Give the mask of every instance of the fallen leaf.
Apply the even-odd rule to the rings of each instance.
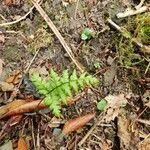
[[[17,150],[28,150],[28,146],[24,138],[20,137],[18,141],[18,145]]]
[[[150,148],[150,138],[145,139],[144,141],[140,142],[138,149],[139,150],[149,150]]]
[[[117,134],[120,140],[120,149],[124,150],[125,148],[125,150],[130,149],[137,149],[137,144],[140,140],[139,135],[139,131],[137,127],[138,126],[132,126],[132,119],[129,118],[129,116],[127,116],[127,113],[125,109],[121,109],[119,114],[117,118],[118,122],[117,120],[117,126],[118,130]]]
[[[0,90],[5,92],[8,91],[13,91],[14,89],[14,85],[10,83],[10,84],[6,82],[2,82],[1,80],[0,85]]]
[[[0,59],[0,76],[2,73],[3,69],[3,65],[4,63],[2,59]]]
[[[5,114],[1,115],[0,114],[0,119],[5,118],[3,117],[13,116],[19,114],[21,114],[27,112],[31,112],[37,109],[42,109],[46,108],[46,107],[43,102],[40,101],[42,100],[34,100],[36,101],[27,102],[17,106],[18,107],[14,107],[13,105],[13,109],[9,107],[9,112],[8,110]],[[0,111],[2,109],[0,106]],[[12,103],[8,104],[11,105],[11,104]],[[2,107],[4,107],[3,105]]]
[[[10,141],[6,143],[0,147],[0,150],[13,150],[13,146],[11,141]]]
[[[93,118],[95,117],[95,113],[92,113],[82,116],[79,117],[74,119],[71,119],[64,124],[66,125],[64,125],[62,133],[65,134],[67,134],[71,132],[76,131],[81,128]]]
[[[120,95],[112,96],[114,95],[109,95],[104,98],[107,102],[107,106],[105,108],[105,112],[106,114],[103,119],[106,121],[104,122],[109,122],[115,119],[115,117],[117,117],[120,111],[120,108],[125,106],[127,102],[126,98],[125,98],[124,94],[118,94]]]
[[[7,83],[11,83],[15,85],[19,83],[20,82],[21,74],[20,70],[14,70],[16,71],[12,72],[11,76],[10,74],[9,76],[6,80]]]
[[[9,112],[10,111],[11,111],[16,108],[19,107],[19,106],[24,104],[28,102],[24,100],[21,100],[17,99],[19,100],[14,100],[13,102],[9,103],[6,105],[0,107],[0,118],[5,114]]]

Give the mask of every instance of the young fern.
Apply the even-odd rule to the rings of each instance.
[[[99,82],[98,81],[97,78],[94,77],[85,73],[83,73],[78,77],[75,69],[72,74],[69,76],[68,70],[64,70],[61,76],[60,76],[52,69],[51,69],[48,80],[46,80],[42,78],[37,74],[33,74],[31,79],[33,83],[36,87],[38,91],[38,93],[44,96],[44,104],[49,107],[49,108],[55,116],[60,116],[61,104],[63,104],[67,105],[68,101],[68,97],[70,97],[74,94],[79,92],[79,91],[87,86],[94,85]]]

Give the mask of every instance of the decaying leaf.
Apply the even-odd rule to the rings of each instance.
[[[28,102],[24,100],[18,100],[20,99],[16,100],[12,101],[14,102],[9,103],[6,105],[0,107],[0,118],[5,114],[9,112],[10,111],[11,111],[16,108],[17,108],[22,105]]]
[[[14,84],[14,85],[19,83],[20,82],[21,74],[20,70],[16,70],[13,72],[12,73],[6,80],[7,83],[11,83]]]
[[[95,114],[96,113],[91,113],[83,116],[77,117],[79,118],[72,119],[66,122],[63,128],[63,129],[62,133],[65,134],[67,134],[71,132],[76,131],[81,128],[93,118],[94,118]]]
[[[0,147],[0,150],[13,150],[13,145],[11,141],[10,141],[6,143]]]
[[[107,102],[107,106],[105,108],[105,112],[106,114],[104,118],[103,119],[107,122],[109,122],[115,119],[115,117],[117,117],[120,111],[120,108],[125,106],[127,102],[126,98],[125,98],[124,94],[118,94],[120,95],[112,96],[114,95],[109,95],[104,98]]]
[[[150,148],[150,138],[148,138],[143,141],[139,143],[139,145],[138,150],[149,150]]]
[[[27,112],[31,112],[37,109],[42,109],[46,108],[46,107],[43,102],[40,101],[42,100],[37,100],[29,102],[24,101],[26,102],[22,104],[17,106],[18,107],[13,107],[13,109],[9,108],[11,107],[7,108],[10,110],[5,113],[6,114],[0,115],[0,119],[5,118],[3,117],[13,116],[19,114],[21,114]],[[11,105],[11,103],[8,104]],[[1,108],[0,106],[0,111],[1,109]],[[6,106],[1,106],[4,107]]]
[[[122,150],[127,149],[137,149],[137,144],[140,140],[139,138],[139,134],[138,136],[139,132],[137,126],[132,126],[132,122],[133,123],[131,119],[130,120],[129,116],[127,116],[125,109],[121,109],[120,113],[117,118],[118,118],[117,125],[118,129],[118,133],[117,134],[120,139],[120,146]]]
[[[24,138],[20,137],[18,141],[18,145],[17,150],[28,150],[28,146]]]
[[[9,91],[13,91],[14,89],[14,85],[10,83],[10,84],[6,82],[2,82],[1,80],[0,85],[0,91],[5,91],[3,92]]]

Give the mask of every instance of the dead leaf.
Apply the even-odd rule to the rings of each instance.
[[[10,111],[11,111],[19,106],[23,105],[24,104],[28,102],[24,100],[21,100],[17,99],[19,100],[14,100],[13,102],[9,103],[6,105],[0,107],[0,118],[5,114],[9,112]]]
[[[30,77],[33,73],[37,73],[41,75],[48,75],[49,73],[47,70],[45,66],[40,67],[39,65],[37,68],[31,68],[29,71]]]
[[[126,113],[125,109],[121,109],[120,112],[120,113],[117,118],[118,119],[117,124],[118,130],[117,134],[120,139],[120,146],[122,150],[127,149],[125,150],[130,149],[137,149],[137,144],[140,140],[139,135],[139,131],[136,125],[134,125],[133,127],[132,122],[133,124],[132,119],[129,118],[129,116],[127,116],[127,111]]]
[[[5,5],[9,6],[14,5],[15,5],[19,2],[15,0],[3,0],[5,1]]]
[[[14,85],[10,83],[10,84],[6,82],[2,82],[1,80],[0,85],[0,90],[5,92],[8,91],[13,91],[14,89]]]
[[[150,138],[145,139],[144,141],[140,142],[138,149],[139,150],[149,150],[150,148]]]
[[[67,134],[71,132],[76,131],[81,128],[93,118],[95,117],[95,113],[91,113],[84,116],[81,116],[77,118],[73,119],[71,119],[64,124],[66,125],[64,125],[62,133],[65,134]]]
[[[21,74],[20,70],[14,70],[16,71],[12,72],[11,76],[10,74],[9,76],[6,80],[7,83],[11,83],[14,84],[14,85],[19,83],[20,82]]]
[[[18,145],[17,150],[28,150],[28,146],[24,138],[20,137],[18,141]]]
[[[120,111],[120,108],[126,105],[127,101],[124,95],[125,94],[118,94],[120,95],[112,96],[114,95],[109,95],[104,98],[107,102],[107,107],[106,105],[105,112],[106,114],[103,119],[107,122],[109,122],[115,119],[115,117],[117,117]]]
[[[0,150],[13,150],[13,146],[11,141],[10,141],[6,143],[0,147]]]
[[[0,59],[0,76],[2,73],[3,69],[3,65],[4,63],[2,59]]]
[[[5,118],[3,117],[13,116],[19,114],[21,114],[27,112],[31,112],[37,109],[42,109],[46,108],[46,107],[43,102],[40,101],[42,100],[36,100],[34,101],[28,102],[24,101],[26,102],[22,104],[17,106],[18,107],[14,107],[13,105],[13,109],[9,107],[9,112],[8,110],[5,114],[1,115],[0,114],[0,119]],[[0,106],[0,111],[2,109]],[[11,104],[12,103],[8,104],[11,105]],[[4,107],[3,105],[2,107]]]

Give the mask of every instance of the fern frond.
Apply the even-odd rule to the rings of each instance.
[[[86,73],[82,73],[79,77],[77,74],[76,70],[74,70],[72,74],[69,76],[68,70],[64,70],[61,76],[60,76],[52,69],[51,69],[48,80],[42,79],[38,74],[34,74],[32,77],[32,81],[36,87],[38,91],[41,95],[45,96],[44,100],[45,106],[46,104],[55,116],[60,116],[61,105],[63,104],[67,105],[68,101],[68,97],[72,97],[71,96],[87,86],[89,86],[97,84],[98,82],[97,78],[96,78],[91,75],[87,75]]]

